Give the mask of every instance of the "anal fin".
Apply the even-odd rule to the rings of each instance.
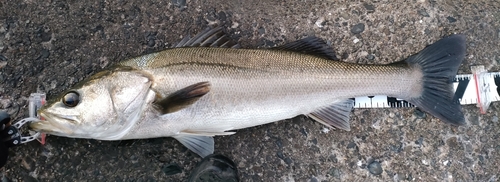
[[[348,131],[350,131],[350,114],[353,108],[354,104],[354,100],[348,99],[348,100],[337,102],[331,105],[313,112],[307,115],[316,121],[321,123],[329,127],[333,127],[341,129]]]

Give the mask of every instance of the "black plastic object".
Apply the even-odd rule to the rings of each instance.
[[[2,142],[0,142],[0,168],[4,166],[6,163],[8,159],[8,147]]]
[[[4,166],[6,163],[8,159],[8,148],[9,148],[3,141],[3,135],[5,127],[9,124],[11,120],[10,116],[7,112],[3,111],[0,111],[0,136],[2,137],[0,140],[0,168]]]
[[[163,167],[162,170],[166,175],[174,175],[180,173],[182,173],[182,168],[176,163],[171,163],[173,164],[169,164]]]
[[[8,113],[4,111],[0,111],[0,125],[8,125],[6,124],[10,123],[11,119],[9,114]],[[1,128],[0,129],[4,129],[3,127]]]
[[[188,182],[217,182],[221,181],[230,182],[238,182],[239,180],[237,169],[235,163],[228,158],[222,155],[218,154],[212,154],[205,157],[197,166],[192,172],[188,178]]]
[[[13,126],[9,126],[2,131],[0,133],[1,133],[0,135],[2,138],[3,143],[8,147],[11,147],[16,146],[21,144],[21,136],[18,129],[17,128]]]

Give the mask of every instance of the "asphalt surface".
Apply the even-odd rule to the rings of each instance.
[[[270,47],[311,35],[321,37],[329,42],[342,61],[364,64],[385,64],[401,60],[443,37],[455,33],[465,34],[467,38],[467,55],[459,70],[460,74],[470,73],[469,66],[482,64],[490,71],[499,71],[500,55],[500,3],[494,0],[475,1],[457,0],[437,1],[413,0],[352,2],[348,1],[275,1],[174,0],[170,1],[140,0],[120,1],[61,1],[5,0],[0,2],[0,95],[0,109],[7,111],[17,120],[27,116],[27,98],[31,92],[45,91],[50,99],[85,78],[121,60],[168,48],[188,34],[193,34],[212,24],[222,24],[233,39],[239,41],[243,48]],[[266,125],[240,130],[235,135],[216,137],[216,152],[229,157],[237,164],[242,181],[496,181],[500,179],[499,104],[493,102],[486,115],[480,115],[477,106],[464,106],[467,126],[454,127],[413,109],[355,109],[351,117],[352,131],[325,131],[322,125],[302,116]],[[107,142],[103,141],[63,138],[50,136],[45,146],[33,142],[11,150],[10,162],[1,170],[2,180],[23,181],[183,181],[201,159],[172,138]],[[172,165],[182,169],[178,174],[172,174]]]

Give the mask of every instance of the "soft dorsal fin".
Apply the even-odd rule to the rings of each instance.
[[[350,112],[352,111],[354,104],[354,100],[349,99],[344,101],[338,102],[326,107],[313,112],[307,115],[316,121],[321,123],[329,127],[333,127],[341,129],[348,131],[350,131],[350,122],[349,124],[350,116]]]
[[[200,82],[195,84],[188,86],[175,92],[171,94],[165,98],[155,103],[155,104],[162,114],[172,113],[187,107],[196,102],[197,100],[210,91],[210,82]]]
[[[239,44],[231,40],[225,33],[222,28],[223,27],[209,28],[211,27],[207,28],[203,31],[199,33],[192,38],[189,35],[184,38],[175,46],[173,46],[177,48],[180,47],[212,47],[235,48],[240,48]]]
[[[271,49],[279,50],[283,50],[303,53],[320,57],[327,59],[334,60],[338,60],[335,53],[332,48],[321,39],[317,37],[311,36],[312,37],[307,37],[293,42],[287,43],[283,45],[276,47],[275,47]]]

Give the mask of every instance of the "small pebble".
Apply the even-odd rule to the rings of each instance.
[[[44,43],[45,42],[46,42],[51,40],[52,36],[50,32],[46,32],[42,30],[39,35]]]
[[[300,131],[306,138],[308,135],[308,133],[305,128],[301,128]]]
[[[154,47],[155,44],[155,40],[153,39],[149,39],[148,42],[148,46],[150,47]]]
[[[497,116],[493,116],[492,119],[493,122],[497,123],[499,120]]]
[[[453,23],[457,21],[458,20],[450,16],[448,16],[447,18],[449,22],[449,23]]]
[[[356,146],[356,144],[354,142],[350,142],[347,146],[348,149],[353,148],[357,147]]]
[[[279,151],[276,153],[278,157],[279,158],[284,160],[284,156],[282,151]]]
[[[365,25],[363,23],[359,23],[355,25],[351,28],[351,33],[356,34],[362,33],[365,29]]]
[[[420,162],[422,162],[422,164],[427,165],[429,165],[429,161],[428,161],[424,159]]]
[[[342,59],[347,59],[349,56],[350,55],[346,52],[344,52],[341,56]]]
[[[276,142],[276,144],[279,148],[283,148],[283,144],[281,138],[277,138],[275,144]]]
[[[449,163],[449,161],[447,160],[443,162],[443,165],[447,166]]]
[[[458,140],[457,137],[452,137],[448,139],[447,138],[446,142],[449,147],[453,149],[457,149],[459,146]]]
[[[265,28],[261,27],[258,29],[259,34],[262,34],[260,35],[265,34],[266,31]]]
[[[329,133],[330,129],[326,128],[323,128],[321,131],[324,133]]]
[[[0,26],[0,34],[2,34],[6,33],[6,29],[5,26]],[[1,7],[1,6],[0,5],[0,7]]]
[[[366,57],[368,54],[369,53],[365,51],[361,51],[359,54],[359,57]]]
[[[50,52],[46,49],[42,49],[44,50],[41,50],[40,54],[41,54],[39,58],[41,59],[45,59],[49,57],[50,56]]]
[[[372,54],[370,54],[365,57],[370,60],[374,60],[375,58],[376,57]]]
[[[422,9],[417,11],[421,16],[426,17],[430,17],[430,16],[426,11],[425,9]]]
[[[383,170],[380,163],[376,161],[373,162],[368,165],[368,168],[369,172],[375,175],[380,175],[383,171]]]
[[[316,145],[318,143],[316,138],[315,138],[311,140],[312,143]]]
[[[375,10],[375,9],[374,5],[366,3],[363,4],[366,10],[370,13],[374,12]]]
[[[172,0],[172,4],[182,9],[186,6],[186,0]]]
[[[8,99],[0,99],[0,108],[7,109],[5,108],[10,108],[12,105],[12,101]]]
[[[422,111],[418,108],[417,107],[414,111],[414,115],[419,119],[425,119],[426,117],[426,113]]]
[[[319,182],[319,181],[316,177],[312,177],[310,180],[310,182]]]
[[[415,141],[415,144],[420,145],[424,144],[423,143],[423,137],[420,137],[419,139]]]
[[[329,175],[335,178],[340,178],[341,176],[340,170],[336,168],[331,168],[328,173]]]
[[[6,66],[8,62],[6,61],[0,61],[0,68],[2,68]]]
[[[325,22],[324,18],[322,17],[320,17],[315,23],[316,26],[320,28],[322,28]]]
[[[424,30],[424,34],[429,35],[432,33],[432,30],[431,30],[427,28]]]
[[[239,27],[239,23],[237,22],[232,22],[231,28],[235,29],[235,28]]]

